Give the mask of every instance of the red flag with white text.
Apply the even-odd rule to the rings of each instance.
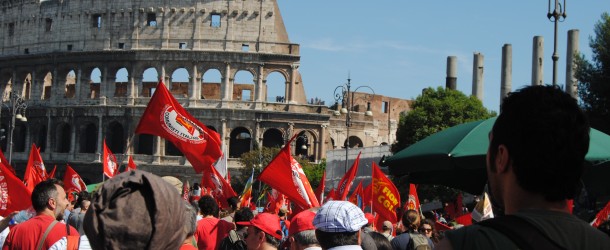
[[[324,203],[324,193],[325,187],[326,171],[324,171],[319,184],[315,191],[316,198],[318,199],[319,203]]]
[[[314,192],[308,180],[299,163],[292,157],[290,149],[290,144],[296,136],[295,134],[280,151],[270,163],[265,168],[258,177],[259,180],[264,182],[285,195],[292,201],[303,208],[317,207],[319,204]]]
[[[212,164],[218,160],[222,154],[220,146],[221,142],[220,137],[218,133],[208,128],[202,123],[196,119],[183,108],[167,89],[161,80],[160,81],[135,131],[138,134],[149,134],[163,137],[168,141],[174,144],[184,155],[198,174],[205,170],[212,167]]]
[[[374,161],[372,164],[373,171],[372,172],[373,189],[372,195],[372,211],[377,213],[384,218],[392,222],[397,222],[396,208],[400,206],[400,195],[397,189],[393,183],[380,169]]]
[[[408,210],[414,210],[419,212],[420,208],[420,204],[416,188],[416,185],[411,183],[409,186],[409,193],[408,198],[403,210],[406,212]]]
[[[32,147],[30,153],[24,176],[24,182],[27,189],[32,192],[35,186],[39,183],[47,179],[48,178],[46,169],[45,167],[39,151],[35,144],[32,144]]]
[[[605,207],[601,210],[600,210],[591,224],[592,226],[596,228],[603,223],[608,220],[608,218],[610,214],[610,202],[608,202]]]
[[[183,183],[182,197],[185,201],[189,201],[189,190],[190,186],[188,180]]]
[[[203,187],[210,188],[210,194],[220,203],[222,208],[228,208],[229,206],[227,199],[238,195],[237,194],[226,180],[213,166],[203,171],[202,179],[201,183]]]
[[[31,191],[27,189],[23,182],[7,168],[5,164],[0,164],[0,216],[6,217],[8,215],[12,212],[26,209],[31,206]]]
[[[106,145],[105,139],[104,138],[103,145],[103,173],[109,178],[111,178],[115,176],[118,172],[118,164],[115,156]]]
[[[345,174],[340,181],[338,185],[336,190],[337,196],[337,200],[346,200],[347,196],[358,171],[359,160],[361,155],[361,152],[360,152],[351,167]]]
[[[77,172],[72,168],[68,165],[67,164],[63,179],[65,191],[70,193],[72,192],[76,192],[76,193],[87,190],[87,187],[85,183]]]

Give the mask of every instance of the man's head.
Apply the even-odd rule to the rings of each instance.
[[[402,219],[403,226],[405,226],[409,232],[415,232],[418,230],[421,220],[419,213],[415,210],[409,210],[403,214]]]
[[[323,249],[327,249],[338,246],[347,245],[360,245],[360,229],[368,223],[361,209],[349,202],[345,201],[329,201],[320,208],[314,218],[313,224],[316,228],[316,237]]]
[[[186,236],[186,238],[193,236],[196,230],[197,224],[197,208],[192,205],[189,202],[185,201],[183,203],[185,211],[184,215],[184,229]]]
[[[237,210],[238,206],[239,200],[237,196],[234,196],[227,199],[227,202],[230,208],[230,211],[233,211]]]
[[[394,228],[392,223],[391,222],[386,220],[386,221],[383,222],[382,229],[384,233],[387,233],[392,234]]]
[[[262,249],[271,248],[278,248],[280,241],[282,238],[282,233],[278,215],[267,213],[261,213],[256,215],[253,219],[248,222],[237,222],[238,225],[248,226],[247,233],[245,240],[248,250]]]
[[[548,86],[529,86],[509,94],[503,101],[500,113],[490,134],[490,145],[488,151],[488,175],[492,193],[498,201],[502,202],[499,183],[504,180],[499,177],[498,172],[511,171],[515,174],[517,184],[524,190],[531,193],[542,195],[546,201],[551,202],[574,198],[576,188],[583,171],[584,157],[588,151],[589,141],[589,126],[586,116],[579,107],[576,100],[556,87]]]
[[[198,203],[200,211],[200,213],[204,216],[208,216],[219,217],[219,207],[216,201],[213,197],[209,195],[204,195],[206,196],[201,197]]]
[[[234,220],[235,221],[237,230],[238,230],[242,228],[246,226],[242,225],[241,225],[236,222],[247,222],[253,219],[254,216],[252,212],[249,208],[240,208],[239,210],[235,211]]]
[[[70,204],[68,200],[65,192],[63,188],[63,182],[55,178],[51,178],[44,181],[36,185],[32,193],[31,199],[33,208],[38,214],[45,213],[54,216],[58,221],[63,219],[65,209],[67,209]]]
[[[289,234],[290,248],[292,250],[301,250],[306,248],[315,246],[319,246],[318,240],[316,239],[315,230],[313,223],[314,218],[316,213],[309,210],[306,210],[299,213],[292,218],[290,222]]]

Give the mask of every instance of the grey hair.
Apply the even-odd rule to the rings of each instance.
[[[184,220],[184,230],[186,234],[187,237],[193,236],[196,230],[197,222],[197,208],[192,205],[188,202],[185,201],[184,204],[185,209]]]
[[[297,244],[304,246],[314,245],[319,246],[319,243],[317,239],[315,234],[315,230],[307,230],[297,233],[292,236],[294,239]]]

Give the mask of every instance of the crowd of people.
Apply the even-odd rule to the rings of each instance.
[[[424,218],[420,212],[415,210],[405,211],[397,222],[384,221],[375,229],[375,216],[365,213],[357,206],[347,201],[327,201],[321,206],[290,214],[288,209],[281,209],[276,213],[264,212],[238,207],[236,198],[229,199],[229,209],[221,211],[217,199],[205,194],[193,203],[186,202],[176,188],[156,175],[140,170],[124,172],[108,180],[93,194],[81,193],[72,205],[69,200],[61,182],[55,179],[49,179],[38,184],[32,194],[32,205],[36,215],[28,220],[9,227],[13,214],[0,221],[0,229],[10,228],[2,249],[236,249],[260,250],[275,249],[307,250],[326,249],[338,250],[353,249],[359,250],[450,249],[610,249],[610,237],[569,213],[566,200],[573,198],[581,174],[584,157],[588,150],[589,127],[585,117],[574,99],[557,88],[549,86],[533,86],[514,92],[504,99],[501,112],[491,132],[487,161],[490,200],[497,216],[468,226],[446,231],[441,235],[435,229],[436,222],[433,217]]]

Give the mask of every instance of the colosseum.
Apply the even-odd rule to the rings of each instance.
[[[351,126],[346,127],[346,113],[337,112],[342,105],[325,105],[324,101],[306,97],[304,84],[300,72],[300,45],[290,41],[276,0],[187,0],[183,1],[95,0],[0,0],[0,85],[2,92],[1,126],[3,130],[0,146],[19,173],[23,173],[32,143],[38,146],[47,166],[70,164],[89,181],[102,180],[100,156],[104,139],[111,150],[123,161],[131,154],[138,167],[163,175],[186,176],[194,173],[188,162],[173,145],[156,136],[134,134],[134,130],[159,80],[163,80],[170,91],[191,114],[221,135],[230,167],[238,167],[237,158],[257,145],[270,147],[283,145],[291,134],[300,134],[293,147],[294,153],[315,162],[325,158],[328,150],[345,147],[367,147],[393,143],[400,113],[408,110],[410,102],[406,100],[358,92],[354,93],[351,108]],[[245,76],[246,81],[237,82],[237,75]]]

